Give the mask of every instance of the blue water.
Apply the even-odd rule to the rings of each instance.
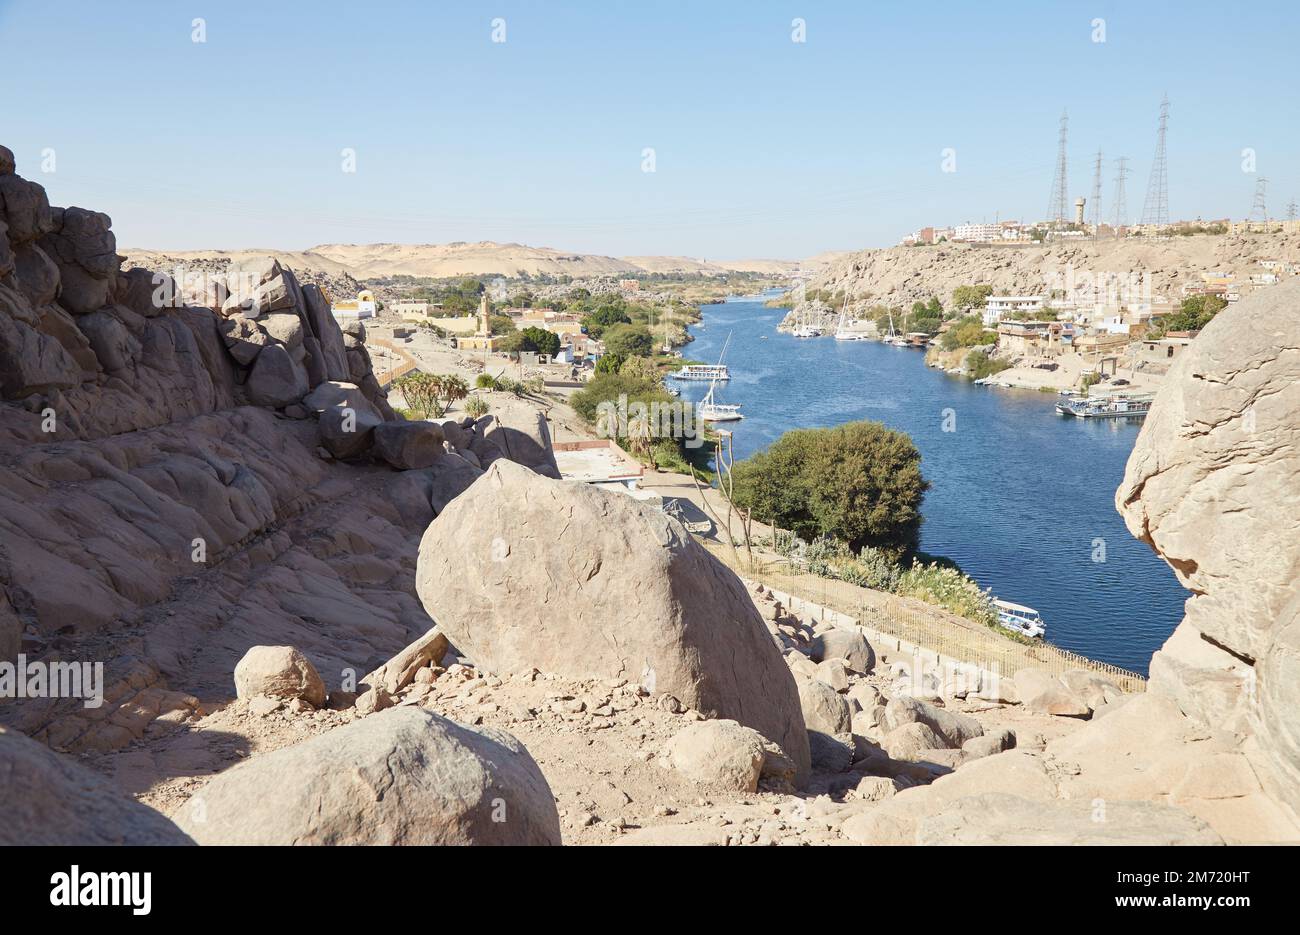
[[[1039,392],[984,388],[925,366],[922,351],[894,348],[873,341],[843,342],[832,338],[798,339],[775,331],[784,313],[750,297],[704,307],[704,319],[684,353],[694,359],[715,362],[729,332],[732,337],[726,360],[733,377],[715,393],[719,402],[741,403],[744,421],[732,424],[737,459],[767,446],[787,430],[870,418],[911,435],[922,455],[922,471],[931,484],[923,505],[922,550],[950,558],[998,597],[1038,608],[1048,625],[1048,640],[1074,652],[1145,673],[1151,655],[1176,627],[1186,596],[1168,566],[1129,534],[1114,506],[1114,495],[1141,424],[1124,421],[1064,419],[1054,412],[1055,396]],[[708,385],[677,382],[685,399],[699,400]],[[942,431],[947,409],[955,415],[955,432]],[[1102,540],[1105,561],[1094,561],[1095,540]]]

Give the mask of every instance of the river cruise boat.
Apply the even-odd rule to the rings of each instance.
[[[1038,611],[1030,607],[996,599],[993,602],[997,610],[999,626],[1012,632],[1033,638],[1042,638],[1045,634],[1045,625]]]
[[[685,365],[678,370],[667,375],[672,378],[680,380],[709,382],[730,380],[730,375],[726,365],[720,363],[715,365],[703,364],[691,364]]]
[[[1057,402],[1056,411],[1063,416],[1086,419],[1120,418],[1142,419],[1150,412],[1153,396],[1120,396],[1098,397],[1070,396]]]

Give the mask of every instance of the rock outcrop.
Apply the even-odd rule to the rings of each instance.
[[[756,730],[776,744],[797,764],[800,778],[806,777],[809,761],[808,742],[795,684],[740,581],[669,517],[630,498],[575,483],[548,479],[502,459],[448,506],[429,527],[420,545],[418,587],[423,604],[453,644],[486,671],[503,674],[535,669],[571,677],[628,678],[712,717],[729,718]]]
[[[46,846],[185,845],[195,843],[164,815],[134,800],[95,773],[15,731],[0,728],[0,845]]]
[[[199,844],[312,845],[560,845],[559,821],[549,785],[526,750],[508,733],[491,729],[474,730],[415,707],[401,707],[380,713],[295,745],[253,759],[217,775],[192,797],[178,817],[179,823]]]
[[[1161,554],[1192,594],[1178,630],[1151,661],[1151,690],[1171,696],[1186,715],[1203,726],[1249,740],[1264,779],[1291,811],[1300,812],[1300,509],[1300,281],[1296,280],[1258,291],[1218,315],[1174,365],[1131,455],[1115,500],[1130,530]]]

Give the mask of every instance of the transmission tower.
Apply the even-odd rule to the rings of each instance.
[[[1155,225],[1158,229],[1167,226],[1169,219],[1167,177],[1166,141],[1169,107],[1168,98],[1165,94],[1161,103],[1154,160],[1151,168],[1142,219],[1142,225]]]
[[[1250,221],[1259,221],[1266,224],[1268,219],[1266,204],[1266,190],[1268,179],[1264,177],[1257,178],[1256,189],[1250,217]]]
[[[1128,174],[1127,157],[1120,156],[1116,161],[1116,169],[1114,197],[1114,220],[1113,225],[1118,236],[1122,229],[1126,228],[1128,223],[1126,199],[1125,180]]]
[[[1287,221],[1295,221],[1297,218],[1297,204],[1294,199],[1287,205]]]
[[[1068,223],[1067,202],[1068,195],[1067,164],[1067,150],[1068,118],[1067,113],[1063,111],[1060,121],[1057,163],[1047,215],[1054,226],[1061,227]]]
[[[1103,154],[1100,148],[1096,154],[1095,160],[1091,210],[1090,215],[1090,222],[1093,229],[1092,234],[1094,239],[1099,236],[1102,219],[1102,176]]]

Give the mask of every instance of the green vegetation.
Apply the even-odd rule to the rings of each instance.
[[[654,344],[652,336],[648,328],[642,325],[622,324],[609,328],[604,334],[605,352],[619,355],[625,358],[637,356],[646,358],[652,354]]]
[[[547,330],[537,327],[529,327],[522,330],[521,334],[522,338],[520,349],[522,351],[554,356],[559,352],[561,344],[559,336]]]
[[[810,573],[823,577],[841,580],[857,586],[918,599],[985,626],[996,627],[997,616],[991,595],[950,561],[917,554],[911,557],[910,564],[904,564],[893,551],[866,546],[856,552],[842,541],[824,538],[805,542],[788,531],[780,530],[772,547],[777,553],[803,562]]]
[[[1011,367],[1010,362],[990,357],[988,353],[976,350],[967,354],[964,363],[967,377],[972,380],[982,379],[1000,372]]]
[[[1183,300],[1178,311],[1160,318],[1158,328],[1153,330],[1153,336],[1160,337],[1171,331],[1190,331],[1202,329],[1221,311],[1228,306],[1226,300],[1216,295],[1194,295]]]
[[[942,350],[951,351],[960,348],[981,346],[995,343],[997,339],[996,333],[985,329],[980,314],[971,314],[956,320],[938,341]]]
[[[979,284],[977,285],[962,285],[955,288],[952,295],[952,305],[954,309],[959,311],[969,308],[986,308],[988,298],[993,292],[992,286],[987,284]]]
[[[439,418],[445,414],[453,402],[465,398],[470,390],[463,379],[456,375],[440,375],[414,371],[394,381],[394,386],[400,390],[410,409],[417,413],[421,419]]]
[[[919,302],[914,303],[904,325],[904,332],[920,332],[932,335],[937,334],[944,319],[944,310],[942,304],[937,297],[933,297],[927,302]]]
[[[598,362],[596,376],[583,388],[570,396],[570,405],[583,420],[596,428],[601,436],[611,438],[640,460],[662,469],[688,473],[690,465],[700,461],[706,446],[687,448],[683,431],[671,432],[673,426],[661,424],[653,418],[656,405],[660,412],[682,412],[677,428],[687,424],[699,426],[687,404],[678,401],[665,391],[656,371],[648,374],[644,368],[652,366],[647,359],[627,359],[620,364],[628,370],[601,369],[600,365],[613,358],[607,355]],[[626,403],[626,418],[614,423],[605,416],[609,410],[604,404],[619,407],[621,399]]]
[[[480,389],[495,390],[500,388],[497,377],[485,372],[478,375],[475,380],[475,387]]]
[[[465,405],[465,410],[468,415],[476,419],[480,418],[488,413],[490,409],[490,405],[486,399],[481,396],[475,395],[469,398]]]
[[[585,316],[582,321],[588,335],[595,339],[600,339],[606,329],[619,324],[631,324],[632,321],[623,307],[612,305],[603,305]]]
[[[868,545],[903,552],[914,547],[919,530],[921,501],[928,486],[920,472],[920,455],[910,437],[876,422],[860,421],[823,429],[801,429],[787,432],[769,448],[735,465],[735,503],[761,521],[786,528],[807,539],[825,536],[841,539],[855,550]]]

